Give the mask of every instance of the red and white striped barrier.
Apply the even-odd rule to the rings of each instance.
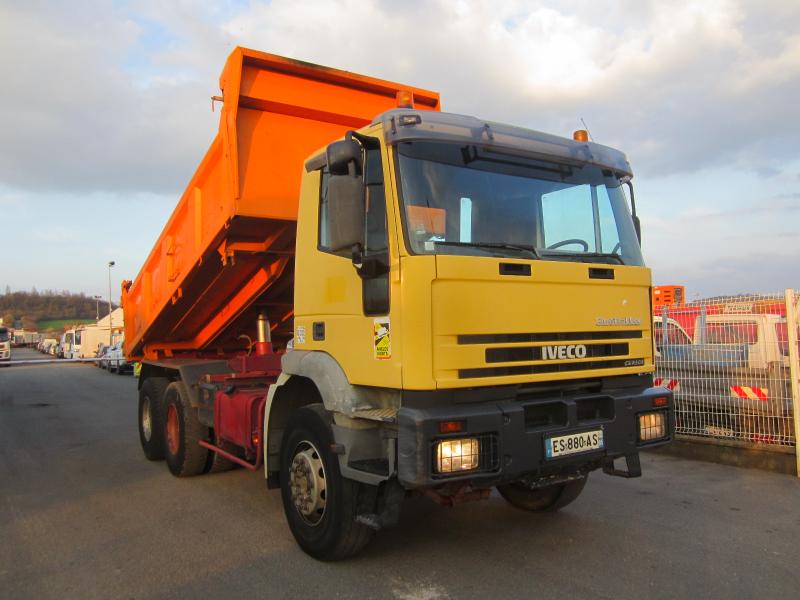
[[[768,389],[766,388],[743,386],[731,386],[730,388],[731,396],[736,398],[766,401],[768,400]]]
[[[659,387],[664,387],[670,391],[674,392],[679,390],[680,385],[680,381],[675,379],[660,378],[658,377],[654,379],[654,386]]]

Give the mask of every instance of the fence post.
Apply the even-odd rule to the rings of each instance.
[[[795,444],[797,475],[800,479],[800,356],[798,356],[798,316],[796,295],[793,289],[786,289],[785,294],[787,329],[787,335],[789,346],[789,357],[792,397]]]

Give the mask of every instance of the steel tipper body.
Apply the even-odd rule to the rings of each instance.
[[[165,457],[172,473],[183,477],[239,464],[254,470],[264,465],[269,487],[280,487],[288,523],[302,548],[318,558],[337,559],[358,552],[376,529],[396,521],[403,496],[420,492],[445,505],[486,497],[493,485],[514,505],[527,510],[556,510],[578,496],[591,469],[624,476],[639,475],[638,449],[669,442],[673,428],[671,394],[652,385],[653,356],[649,272],[643,265],[635,226],[623,190],[632,175],[624,155],[609,148],[439,111],[437,94],[237,49],[222,76],[224,107],[218,136],[135,283],[123,286],[128,359],[141,359],[139,433],[148,459]],[[264,71],[276,80],[260,88],[257,84]]]

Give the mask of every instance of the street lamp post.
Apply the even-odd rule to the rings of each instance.
[[[102,298],[102,296],[98,295],[94,295],[93,297],[96,301],[96,321],[99,321],[99,302]]]
[[[112,303],[111,296],[112,292],[111,279],[111,268],[115,266],[115,261],[108,261],[108,280],[109,294],[108,298],[109,320],[109,346],[113,345],[112,344]]]

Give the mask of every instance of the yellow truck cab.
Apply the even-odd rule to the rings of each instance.
[[[670,394],[652,386],[653,352],[650,318],[650,271],[644,267],[636,232],[623,189],[632,174],[624,155],[610,148],[458,115],[400,109],[381,114],[373,124],[307,160],[298,216],[294,343],[283,359],[284,374],[325,381],[322,399],[335,416],[334,429],[347,455],[341,470],[357,479],[380,481],[395,477],[405,489],[460,485],[461,495],[494,485],[514,504],[560,505],[582,488],[589,471],[602,467],[618,475],[612,459],[625,456],[629,475],[639,475],[638,448],[668,442],[672,429]],[[353,418],[372,424],[350,428]]]

